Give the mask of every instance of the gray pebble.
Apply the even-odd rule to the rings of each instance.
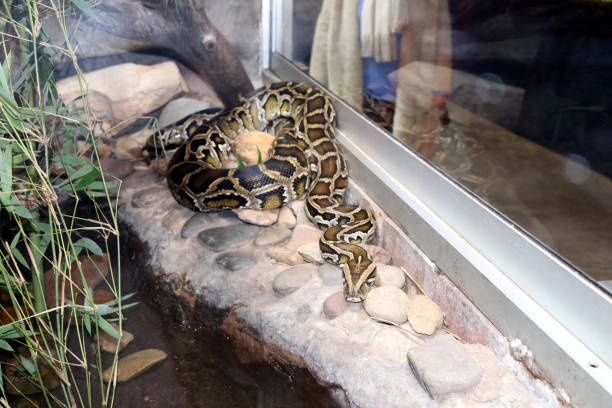
[[[255,264],[256,262],[256,257],[252,254],[247,252],[241,251],[230,251],[220,255],[215,258],[215,263],[222,267],[224,269],[231,272],[247,268]]]
[[[236,247],[248,240],[254,238],[259,231],[259,227],[246,224],[235,224],[233,225],[213,228],[199,232],[198,237],[203,244],[214,251],[221,251]]]
[[[157,203],[161,201],[165,201],[165,196],[169,193],[166,187],[158,186],[152,186],[138,191],[132,196],[131,202],[133,206],[137,208],[148,207]]]
[[[292,233],[292,232],[288,227],[280,225],[276,225],[266,228],[262,228],[255,239],[254,244],[260,247],[274,245],[278,244],[290,238]]]
[[[181,238],[188,238],[192,236],[196,232],[203,230],[211,221],[211,216],[206,213],[195,213],[192,217],[187,220],[183,226],[181,232]]]
[[[295,291],[305,284],[312,276],[316,268],[314,265],[308,264],[300,264],[284,270],[276,276],[273,282],[273,288],[275,293],[279,296],[285,296]]]

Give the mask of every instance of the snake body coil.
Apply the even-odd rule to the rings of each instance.
[[[152,150],[161,145],[167,149],[178,147],[168,164],[167,182],[171,192],[179,203],[194,210],[206,211],[236,208],[270,209],[277,208],[306,193],[306,213],[324,232],[319,242],[323,259],[342,267],[345,280],[344,294],[348,301],[357,302],[364,300],[368,288],[374,280],[376,269],[371,257],[366,250],[357,244],[369,241],[375,232],[374,218],[369,210],[355,205],[342,204],[348,174],[345,162],[334,139],[335,123],[335,110],[324,92],[305,83],[284,82],[268,85],[243,98],[242,105],[216,116],[196,114],[164,129],[155,137],[148,139],[146,149]],[[230,153],[232,140],[238,135],[250,131],[264,131],[276,134],[270,158],[257,165],[232,169],[222,168]]]

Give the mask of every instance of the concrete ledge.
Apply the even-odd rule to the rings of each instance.
[[[446,278],[438,274],[435,266],[367,197],[357,186],[352,183],[347,197],[350,202],[360,202],[374,210],[378,225],[377,243],[392,253],[394,264],[404,266],[422,283],[429,295],[441,305],[450,327],[467,340],[484,344],[468,344],[463,347],[483,369],[482,381],[471,390],[453,393],[435,400],[423,389],[408,365],[407,351],[424,343],[426,339],[411,333],[408,323],[399,328],[380,324],[369,318],[360,304],[350,304],[343,313],[331,319],[323,312],[324,301],[341,289],[341,280],[324,280],[319,273],[314,273],[294,292],[282,296],[274,292],[272,282],[288,266],[271,263],[264,255],[265,250],[253,247],[251,239],[233,248],[219,251],[205,247],[195,234],[187,238],[181,238],[181,229],[193,213],[179,206],[167,191],[160,188],[161,181],[150,177],[150,173],[139,171],[127,178],[121,195],[119,217],[134,241],[142,243],[135,246],[136,255],[166,292],[167,299],[176,298],[177,302],[169,302],[168,312],[188,318],[197,314],[187,309],[201,308],[212,315],[236,345],[244,362],[263,361],[282,366],[308,369],[320,383],[331,388],[340,405],[355,407],[385,407],[528,406],[558,406],[555,399],[542,399],[520,381],[516,374],[522,368],[517,364],[508,366],[497,356],[504,356],[507,345],[502,337]],[[251,267],[232,271],[225,269],[216,262],[217,257],[230,252],[246,253],[255,260]],[[228,212],[206,215],[202,229],[242,223],[233,214]]]

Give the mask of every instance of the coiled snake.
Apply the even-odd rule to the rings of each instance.
[[[168,164],[167,181],[171,192],[179,203],[193,210],[206,211],[234,208],[275,209],[307,193],[305,207],[308,217],[324,231],[319,243],[324,260],[342,267],[345,282],[344,294],[347,301],[358,302],[363,300],[375,277],[376,267],[370,255],[358,243],[369,242],[375,231],[374,219],[370,211],[356,205],[342,204],[348,176],[345,162],[334,139],[335,123],[335,110],[325,92],[304,83],[283,82],[268,85],[244,97],[242,105],[216,116],[196,114],[165,128],[147,141],[146,150],[155,151],[161,146],[167,149],[178,147]],[[239,134],[251,131],[266,131],[276,134],[270,158],[264,162],[256,165],[231,169],[222,168],[230,154],[232,140]]]

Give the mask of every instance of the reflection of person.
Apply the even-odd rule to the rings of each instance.
[[[393,124],[393,133],[403,139],[411,135],[416,135],[433,130],[446,115],[446,97],[450,89],[451,42],[450,37],[450,21],[447,0],[323,0],[322,9],[317,22],[310,65],[310,74],[357,109],[361,110],[382,124]]]

